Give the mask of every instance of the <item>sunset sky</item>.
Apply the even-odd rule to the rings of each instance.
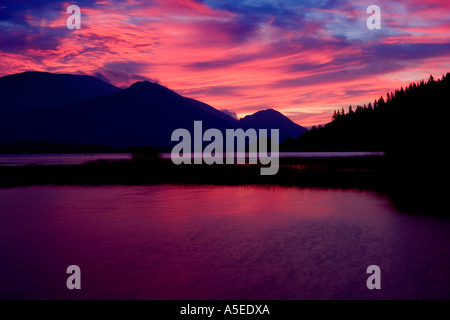
[[[1,1],[0,3],[0,76],[27,71],[43,71],[94,75],[117,86],[126,87],[134,82],[143,80],[156,81],[183,95],[205,102],[218,109],[227,109],[241,117],[269,107],[278,110],[303,126],[322,124],[330,121],[333,110],[345,106],[367,103],[391,90],[433,74],[437,78],[450,71],[450,0],[411,0],[407,1],[363,0],[312,1],[284,0],[197,0],[107,1]],[[81,8],[81,30],[70,30],[66,27],[67,7],[74,4]],[[367,7],[374,4],[381,8],[381,30],[370,30],[366,27]]]

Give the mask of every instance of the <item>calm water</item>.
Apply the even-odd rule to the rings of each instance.
[[[450,298],[450,223],[449,219],[405,214],[392,208],[388,199],[367,192],[284,188],[244,187],[191,187],[181,186],[115,187],[34,187],[0,190],[0,298],[128,299],[395,299]],[[74,264],[80,266],[82,273],[82,290],[74,292],[66,289],[66,267]],[[382,269],[382,290],[371,291],[366,288],[366,268],[374,263]]]
[[[67,165],[82,164],[90,161],[105,160],[129,160],[132,158],[132,154],[122,153],[109,153],[107,154],[29,154],[7,155],[0,155],[0,166],[14,166],[37,165]]]
[[[129,160],[132,158],[132,154],[122,153],[110,153],[108,154],[30,154],[8,155],[0,155],[0,166],[14,166],[37,165],[65,165],[82,164],[90,161],[103,160]],[[290,152],[288,153],[280,153],[280,157],[310,158],[337,157],[350,157],[383,155],[383,153],[377,152]],[[172,155],[169,153],[160,154],[163,158],[170,159]]]

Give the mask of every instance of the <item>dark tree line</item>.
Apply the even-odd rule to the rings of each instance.
[[[382,97],[368,105],[352,107],[335,111],[331,122],[320,128],[313,128],[296,140],[286,140],[281,147],[281,151],[382,151],[386,153],[383,169],[379,173],[384,179],[391,198],[396,203],[423,214],[445,212],[447,193],[448,162],[446,150],[448,146],[448,110],[450,106],[450,73],[436,81],[432,76],[426,81],[421,81],[387,94],[386,99]]]
[[[450,72],[441,79],[436,81],[431,75],[427,82],[423,80],[417,83],[412,83],[408,86],[386,94],[386,96],[362,106],[349,106],[347,110],[342,109],[334,111],[331,122],[322,127],[314,127],[296,140],[290,139],[282,143],[282,151],[384,151],[391,154],[403,154],[409,152],[416,152],[435,151],[439,148],[444,148],[444,132],[447,110],[450,106]]]

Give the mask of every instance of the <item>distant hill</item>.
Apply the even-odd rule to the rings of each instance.
[[[82,75],[60,74],[55,74],[44,72],[25,72],[22,73],[0,77],[0,114],[6,114],[48,106],[56,106],[71,102],[83,101],[97,96],[109,94],[120,91],[120,89],[95,77]]]
[[[280,129],[280,142],[284,140],[289,137],[295,139],[299,138],[307,129],[295,123],[285,116],[279,112],[275,110],[271,109],[259,111],[251,115],[247,116],[239,120],[238,126],[244,129],[253,128],[258,130],[261,129]]]
[[[182,96],[164,86],[146,81],[138,82],[123,91],[94,77],[49,74],[30,72],[1,78],[0,87],[8,92],[6,102],[1,104],[0,110],[6,110],[0,118],[0,142],[12,143],[22,141],[67,144],[90,144],[117,147],[128,147],[146,145],[158,147],[169,147],[175,144],[171,139],[172,132],[179,128],[184,128],[192,132],[194,121],[198,120],[203,122],[203,132],[209,128],[216,128],[223,131],[236,128],[279,129],[281,141],[287,137],[297,138],[306,130],[275,110],[260,111],[239,121],[233,117],[202,102]],[[31,93],[26,95],[20,95],[20,91]],[[33,78],[37,85],[33,87]],[[29,145],[21,143],[20,147]]]
[[[342,109],[335,111],[332,121],[319,129],[314,127],[295,141],[289,140],[282,146],[285,151],[382,151],[397,155],[418,157],[418,153],[424,154],[428,152],[440,152],[444,147],[443,137],[449,134],[444,133],[446,125],[450,96],[450,73],[436,81],[431,75],[428,81],[421,81],[417,83],[411,83],[408,87],[398,89],[364,106],[351,106],[346,110]]]
[[[192,129],[194,120],[202,120],[205,128],[212,127],[222,129],[235,125],[236,120],[211,107],[190,99],[185,98],[158,84],[147,82],[137,82],[127,89],[105,96],[101,96],[81,102],[70,103],[60,106],[37,109],[11,115],[2,124],[0,135],[3,141],[31,140],[40,141],[50,141],[60,143],[89,143],[116,146],[134,146],[145,145],[164,146],[171,145],[170,139],[173,131],[178,128]]]

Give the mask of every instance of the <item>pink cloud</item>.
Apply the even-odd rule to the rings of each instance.
[[[118,86],[126,86],[140,79],[156,79],[173,90],[205,102],[219,109],[227,109],[242,117],[258,110],[271,107],[289,115],[301,125],[321,124],[329,120],[334,109],[371,101],[390,90],[407,85],[410,81],[428,77],[431,72],[438,76],[450,70],[450,53],[446,51],[438,54],[427,52],[435,48],[448,49],[445,45],[450,43],[450,27],[447,15],[449,7],[448,1],[410,1],[399,3],[380,1],[383,11],[383,29],[377,34],[364,29],[367,13],[349,2],[341,8],[302,8],[298,18],[299,27],[286,26],[279,22],[274,15],[248,15],[234,11],[211,7],[201,1],[187,0],[154,0],[151,5],[138,1],[111,2],[103,0],[92,6],[82,7],[82,30],[67,30],[65,24],[68,14],[63,10],[66,4],[62,4],[60,13],[42,17],[29,12],[24,16],[28,28],[34,30],[24,41],[34,45],[49,33],[55,41],[48,46],[17,45],[8,50],[0,46],[0,74],[4,75],[29,70],[100,75]],[[11,34],[1,36],[12,46]],[[423,58],[415,51],[423,49]],[[402,53],[402,60],[396,56]]]

